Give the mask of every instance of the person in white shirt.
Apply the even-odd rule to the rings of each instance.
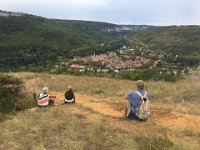
[[[48,87],[44,87],[43,86],[42,91],[39,95],[39,97],[37,102],[38,106],[45,106],[52,105],[54,101],[50,99],[49,92],[48,91]]]

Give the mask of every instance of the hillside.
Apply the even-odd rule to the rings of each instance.
[[[37,16],[21,13],[17,13],[0,11],[0,71],[17,71],[21,70],[38,71],[49,71],[55,68],[56,64],[68,63],[68,60],[73,58],[75,56],[80,56],[82,57],[90,55],[94,53],[99,54],[104,54],[109,51],[115,51],[119,53],[121,48],[125,45],[125,49],[123,59],[129,59],[133,61],[140,56],[150,60],[150,64],[145,65],[140,68],[151,68],[159,62],[162,59],[158,69],[163,69],[173,73],[173,68],[179,69],[179,73],[186,68],[199,65],[200,59],[200,38],[199,34],[200,30],[200,26],[181,26],[159,27],[144,25],[119,25],[107,23],[76,20],[65,20],[49,19]]]
[[[135,90],[133,81],[111,79],[92,77],[80,77],[65,75],[52,75],[41,73],[13,73],[14,76],[22,79],[30,93],[32,93],[33,87],[38,95],[43,86],[48,86],[51,94],[56,96],[55,107],[41,108],[37,107],[19,112],[14,112],[16,115],[7,115],[3,121],[0,121],[0,149],[73,149],[80,150],[85,149],[98,150],[102,149],[119,150],[171,150],[199,150],[200,146],[200,127],[199,92],[199,71],[193,76],[180,82],[174,83],[170,83],[162,81],[151,81],[145,82],[146,90],[151,93],[151,117],[146,121],[141,122],[133,120],[122,119],[123,109],[123,97],[131,90]],[[73,105],[63,105],[63,94],[66,89],[67,85],[72,85],[76,95],[76,103]]]
[[[81,21],[65,20],[61,20],[49,19],[31,15],[25,14],[0,11],[0,48],[1,52],[0,57],[0,68],[6,70],[19,68],[18,69],[26,70],[28,65],[30,67],[39,66],[43,66],[47,67],[52,65],[52,61],[54,62],[58,60],[58,58],[72,58],[74,55],[83,56],[93,53],[94,50],[101,53],[105,51],[118,49],[123,42],[123,35],[130,32],[135,32],[152,28],[151,26],[121,26],[113,24],[98,22]],[[101,48],[98,47],[98,43],[105,45]]]
[[[34,16],[24,15],[26,16],[14,17],[0,17],[0,34],[1,36],[0,41],[1,57],[1,68],[5,68],[4,64],[7,64],[8,68],[5,69],[11,69],[15,67],[25,66],[27,65],[46,66],[47,64],[51,65],[48,61],[54,61],[58,59],[58,57],[71,58],[74,54],[81,55],[86,55],[92,51],[93,53],[92,47],[94,47],[97,42],[102,42],[105,40],[110,41],[112,36],[105,36],[105,35],[95,31],[95,26],[93,26],[94,30],[89,31],[92,33],[87,33],[90,28],[85,31],[79,28],[81,21],[76,23],[74,27],[74,21],[67,22],[59,20],[50,20],[43,18]],[[116,40],[120,40],[118,37],[110,42],[114,46]]]
[[[200,62],[200,26],[195,26],[189,25],[191,26],[175,26],[163,27],[146,31],[140,32],[135,34],[134,36],[138,39],[145,43],[147,45],[152,49],[156,51],[163,51],[167,53],[173,53],[174,55],[178,55],[180,56],[178,60],[176,61],[189,62],[194,61],[194,63],[199,62]]]

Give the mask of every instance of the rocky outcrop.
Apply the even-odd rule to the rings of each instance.
[[[154,28],[158,28],[155,26],[141,25],[117,25],[119,26],[111,27],[110,27],[102,29],[102,32],[114,33],[127,32],[138,32]]]
[[[10,12],[9,12],[0,10],[0,16],[3,17],[17,16],[21,16],[26,14],[22,13]]]

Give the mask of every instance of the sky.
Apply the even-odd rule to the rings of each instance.
[[[139,25],[143,24],[150,25],[200,25],[200,0],[0,0],[0,10],[20,12],[36,15],[48,18],[60,19],[81,20],[96,21],[113,23],[118,24],[135,24]]]

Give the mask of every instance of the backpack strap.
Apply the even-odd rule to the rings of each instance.
[[[146,90],[144,96],[142,96],[142,95],[139,91],[135,91],[135,93],[139,96],[140,96],[141,101],[140,99],[140,105],[141,105],[143,101],[143,97],[146,96]]]
[[[143,97],[147,97],[147,93],[146,90]]]
[[[139,91],[135,91],[136,94],[140,96],[140,98],[142,98],[146,95],[146,91],[143,97],[142,95]]]

